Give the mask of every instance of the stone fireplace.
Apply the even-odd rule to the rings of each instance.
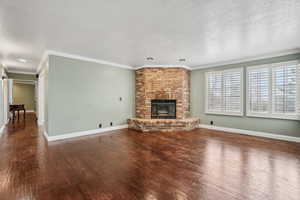
[[[199,119],[193,118],[190,117],[190,71],[184,68],[178,67],[165,68],[157,67],[149,67],[136,70],[136,118],[128,119],[129,128],[143,131],[164,130],[190,130],[198,126],[199,122]]]

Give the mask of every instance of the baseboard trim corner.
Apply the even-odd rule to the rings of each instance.
[[[3,127],[0,128],[0,137],[4,131],[5,127],[5,124],[1,126]]]
[[[38,124],[39,126],[43,126],[44,125],[44,121],[42,121],[38,120]]]
[[[26,110],[26,113],[35,113],[35,110]],[[23,110],[18,111],[21,113],[22,113],[25,111]]]
[[[50,136],[46,133],[48,132],[44,132],[45,138],[46,136],[47,141],[51,142],[52,141],[62,140],[67,139],[84,136],[93,135],[95,134],[104,135],[110,134],[109,131],[117,130],[122,129],[128,128],[128,126],[126,123],[125,125],[121,125],[110,127],[97,129],[84,131],[75,132],[63,134],[62,135]]]
[[[45,131],[44,130],[43,134],[47,141],[49,141],[49,137],[47,132]]]
[[[289,136],[276,134],[264,132],[254,131],[241,129],[231,128],[216,126],[201,124],[200,123],[199,128],[202,128],[215,130],[227,132],[234,133],[242,134],[246,135],[262,137],[267,138],[281,140],[287,141],[300,143],[300,138],[296,137]]]

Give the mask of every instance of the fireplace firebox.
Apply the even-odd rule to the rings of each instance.
[[[151,118],[154,119],[176,119],[176,100],[155,99],[154,99],[152,100],[151,101]]]

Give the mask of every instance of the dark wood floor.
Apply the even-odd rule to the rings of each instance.
[[[124,199],[133,200],[203,200],[300,200],[300,148],[299,144],[219,132],[202,129],[189,132],[149,133],[141,133],[125,129],[113,132],[109,135],[101,136],[97,135],[56,142],[47,143],[37,127],[32,114],[27,116],[27,121],[17,123],[8,127],[0,140],[0,200],[8,200],[20,199],[25,200],[57,200],[62,199],[75,200],[79,199],[120,200]]]

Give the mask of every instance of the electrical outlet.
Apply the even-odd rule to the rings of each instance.
[[[215,123],[212,121],[210,121],[210,124],[213,125]]]
[[[102,128],[102,124],[100,123],[98,127],[101,128]]]
[[[110,126],[113,126],[113,122],[110,122]]]

